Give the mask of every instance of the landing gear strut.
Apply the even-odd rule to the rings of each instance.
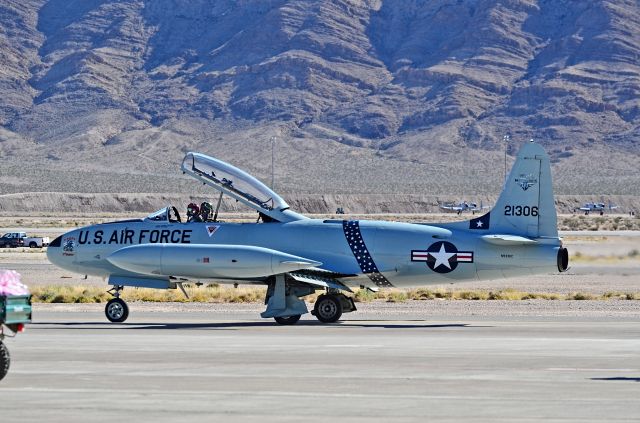
[[[308,313],[305,302],[302,298],[315,292],[315,287],[307,284],[298,283],[295,279],[287,275],[278,274],[269,283],[265,299],[266,309],[260,316],[264,318],[273,318],[279,325],[292,325],[297,323],[303,314]],[[339,320],[342,314],[357,310],[353,299],[341,293],[340,289],[332,288],[326,288],[326,292],[318,297],[315,303],[314,309],[311,313],[322,323],[333,323]]]
[[[105,307],[105,314],[108,320],[115,323],[121,323],[125,321],[128,317],[129,311],[128,307],[125,301],[120,298],[120,292],[124,287],[120,285],[115,285],[112,289],[107,292],[111,293],[115,298],[108,301]]]
[[[307,286],[296,286],[289,283],[283,273],[275,276],[273,280],[269,285],[266,296],[265,301],[267,308],[260,316],[266,318],[273,317],[278,324],[285,325],[292,325],[297,323],[300,319],[302,314],[308,313],[305,302],[300,297],[308,295],[314,292],[314,289]]]

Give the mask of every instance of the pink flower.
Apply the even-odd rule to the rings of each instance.
[[[4,270],[0,269],[0,295],[28,295],[29,291],[27,286],[21,283],[21,278],[19,273],[13,270]]]

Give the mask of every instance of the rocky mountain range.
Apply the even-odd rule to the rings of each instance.
[[[28,191],[163,192],[183,190],[186,184],[177,171],[183,153],[189,150],[203,151],[242,166],[267,180],[274,171],[277,186],[286,192],[345,193],[417,193],[465,195],[498,191],[504,174],[504,134],[511,137],[506,161],[510,161],[519,144],[533,137],[545,145],[553,158],[557,189],[566,194],[640,195],[640,4],[635,0],[5,0],[0,3],[0,114],[1,194]],[[272,146],[278,159],[275,171],[270,168]]]

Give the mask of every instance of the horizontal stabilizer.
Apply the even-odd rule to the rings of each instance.
[[[499,245],[527,245],[536,244],[537,241],[525,237],[513,235],[503,234],[494,234],[490,235],[485,235],[481,237],[484,241],[492,244]]]

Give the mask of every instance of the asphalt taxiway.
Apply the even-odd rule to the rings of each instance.
[[[375,307],[348,316],[338,325],[322,325],[307,315],[297,326],[279,326],[256,318],[253,310],[229,307],[223,311],[198,309],[175,312],[142,311],[133,305],[129,322],[117,326],[106,322],[98,305],[76,311],[37,310],[28,331],[6,342],[12,354],[11,372],[0,384],[0,414],[2,422],[137,421],[258,421],[262,422],[309,421],[373,422],[378,421],[636,421],[640,418],[640,321],[638,313],[620,316],[562,317],[513,316],[507,319],[495,316],[428,317],[414,310],[398,316],[376,312]]]

